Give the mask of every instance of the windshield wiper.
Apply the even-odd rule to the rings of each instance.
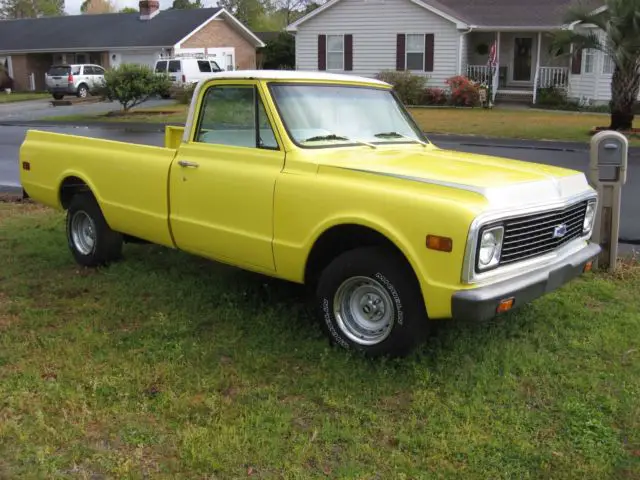
[[[347,137],[334,134],[330,134],[326,135],[313,136],[302,141],[305,142],[311,142],[333,140],[344,141],[348,141],[364,145],[373,148],[377,148],[376,146],[370,143],[365,142],[361,140],[353,139]]]
[[[422,141],[416,138],[407,136],[394,131],[389,131],[391,132],[383,132],[372,135],[377,138],[404,138],[421,144],[424,146],[428,146],[428,143]]]

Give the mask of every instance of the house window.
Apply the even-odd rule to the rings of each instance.
[[[584,73],[594,73],[595,67],[595,58],[596,51],[592,49],[586,49],[584,52]]]
[[[425,38],[424,34],[408,34],[406,37],[406,66],[407,70],[415,70],[424,71],[424,60]]]
[[[610,54],[605,54],[603,68],[603,74],[608,74],[610,75],[614,73],[615,65],[613,61],[613,59]]]
[[[327,70],[344,70],[344,35],[327,35]]]

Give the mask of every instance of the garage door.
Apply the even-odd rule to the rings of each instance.
[[[145,65],[152,67],[155,65],[155,61],[158,57],[158,54],[154,52],[155,53],[122,53],[120,56],[120,63],[131,63]]]

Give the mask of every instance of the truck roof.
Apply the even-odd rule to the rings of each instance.
[[[364,77],[355,75],[330,73],[314,71],[269,70],[237,70],[235,71],[225,71],[212,74],[209,78],[222,79],[226,78],[239,79],[284,80],[318,80],[333,81],[349,83],[366,83],[376,85],[390,86],[389,84],[373,78]]]

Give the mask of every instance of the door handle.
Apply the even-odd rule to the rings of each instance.
[[[197,168],[199,167],[199,163],[181,160],[177,162],[181,167],[190,168]]]

